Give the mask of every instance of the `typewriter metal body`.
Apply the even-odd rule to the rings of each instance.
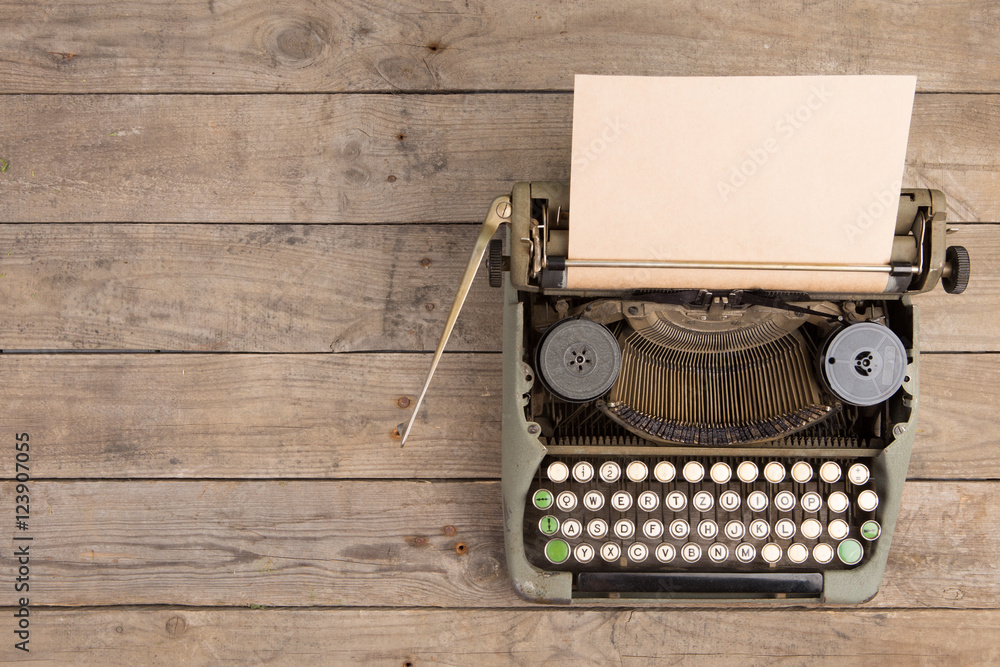
[[[516,183],[511,194],[492,202],[432,365],[432,375],[486,248],[491,285],[503,288],[503,366],[502,473],[507,567],[518,595],[536,602],[567,603],[574,599],[813,599],[834,603],[859,603],[875,595],[884,571],[912,447],[918,410],[919,332],[910,295],[932,289],[941,280],[948,292],[962,292],[969,281],[969,258],[963,247],[946,247],[943,194],[932,190],[903,190],[883,294],[770,293],[748,290],[703,290],[576,291],[564,288],[571,212],[566,182]],[[506,222],[506,251],[492,233]]]

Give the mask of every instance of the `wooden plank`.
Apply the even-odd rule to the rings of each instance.
[[[793,611],[663,610],[574,611],[541,609],[517,610],[260,610],[120,609],[32,610],[31,660],[66,664],[174,664],[181,658],[192,664],[213,663],[223,659],[242,664],[297,665],[328,664],[462,665],[474,654],[476,664],[646,664],[653,660],[674,665],[713,667],[724,663],[751,666],[783,662],[817,664],[820,658],[839,665],[870,665],[874,661],[913,664],[992,664],[1000,659],[1000,613],[995,610],[797,610]],[[17,660],[14,650],[4,645],[2,659]]]
[[[36,0],[5,3],[0,21],[7,28],[0,43],[0,78],[9,92],[153,92],[266,91],[571,89],[573,72],[649,75],[876,74],[917,74],[922,91],[1000,91],[996,18],[989,4],[952,1],[918,6],[888,5],[872,0],[843,4],[773,1],[763,12],[751,7],[708,8],[696,3],[663,3],[645,0],[612,12],[599,0],[541,6],[523,1],[498,4],[455,0],[436,2],[313,3],[303,0],[282,3],[179,0],[165,5],[128,0],[100,3],[47,5]]]
[[[502,607],[531,605],[515,597],[504,569],[499,482],[338,482],[70,481],[31,484],[31,603],[64,606],[132,604],[311,606]],[[926,482],[912,481],[906,485],[900,517],[881,591],[868,607],[996,608],[1000,593],[1000,579],[995,575],[1000,539],[990,520],[1000,512],[1000,482]],[[13,581],[15,561],[7,555],[0,565],[5,580]],[[6,497],[13,497],[13,481],[0,484]]]
[[[0,355],[0,431],[30,433],[44,453],[33,461],[35,478],[499,478],[501,370],[499,354],[446,355],[406,447],[401,448],[394,431],[408,416],[429,364],[428,355],[377,354],[355,355]],[[993,355],[927,355],[923,359],[918,431],[910,471],[910,478],[1000,478],[995,417],[1000,411],[1000,357]],[[0,476],[13,476],[12,458],[0,456]]]
[[[0,175],[0,222],[335,222],[339,223],[474,222],[482,219],[485,205],[517,181],[569,178],[572,100],[569,94],[452,95],[303,95],[7,96],[0,98],[0,133],[6,139],[0,155],[11,167]],[[949,194],[952,221],[1000,221],[1000,204],[996,197],[1000,159],[994,148],[1000,129],[1000,97],[992,95],[919,95],[915,105],[905,186],[938,185]]]

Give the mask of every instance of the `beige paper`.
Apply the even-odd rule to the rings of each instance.
[[[712,261],[884,265],[889,262],[916,80],[911,76],[698,77],[624,77],[577,75],[575,82],[569,248],[568,259]],[[567,288],[740,288],[840,292],[882,292],[887,285],[887,273],[593,268],[571,267],[567,274]]]

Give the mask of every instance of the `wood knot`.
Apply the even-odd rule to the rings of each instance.
[[[177,637],[183,634],[187,628],[187,622],[183,617],[177,616],[173,616],[166,621],[166,632],[171,637]]]
[[[263,45],[267,52],[272,53],[275,63],[292,67],[302,67],[312,64],[323,55],[328,39],[327,30],[320,21],[309,18],[290,18],[282,17],[264,29]]]
[[[440,50],[444,50],[443,45],[436,41],[427,44],[427,49],[431,52],[436,52]]]

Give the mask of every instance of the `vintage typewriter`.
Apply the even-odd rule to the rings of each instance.
[[[968,284],[971,263],[964,247],[946,247],[945,197],[937,190],[902,190],[890,265],[885,266],[886,290],[876,294],[815,294],[704,290],[574,291],[564,288],[571,214],[566,183],[525,181],[492,202],[416,407],[420,405],[485,250],[491,286],[504,288],[502,474],[507,565],[518,594],[531,601],[561,603],[580,598],[813,598],[832,603],[860,603],[876,594],[886,562],[915,432],[919,366],[917,316],[909,295],[932,289],[939,280],[949,293],[961,293]],[[507,255],[493,233],[507,222]]]

